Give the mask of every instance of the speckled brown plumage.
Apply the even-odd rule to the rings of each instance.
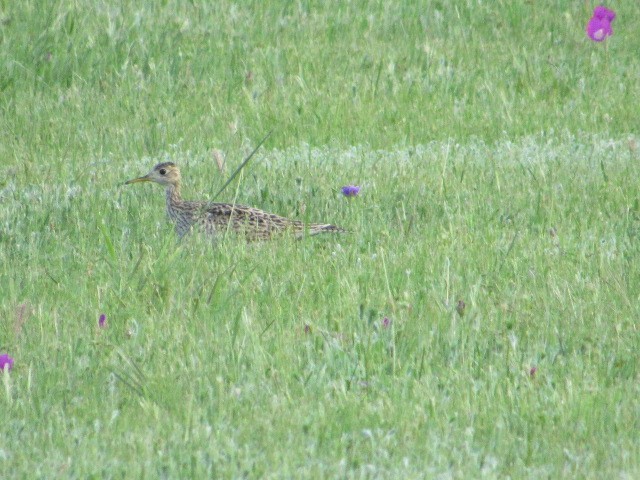
[[[158,163],[147,175],[126,182],[126,184],[151,181],[165,186],[166,192],[166,206],[167,214],[175,225],[176,232],[181,237],[194,229],[203,231],[210,235],[222,235],[229,231],[243,235],[250,240],[266,240],[281,232],[291,231],[298,239],[306,234],[311,235],[328,232],[344,232],[344,230],[333,225],[316,223],[308,224],[250,207],[241,205],[200,201],[186,201],[181,199],[181,176],[178,167],[172,162]]]

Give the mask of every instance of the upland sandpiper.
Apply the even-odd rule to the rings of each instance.
[[[142,182],[154,182],[164,186],[166,191],[166,210],[169,217],[174,224],[177,234],[182,237],[193,229],[203,231],[210,235],[222,235],[229,231],[243,235],[250,240],[263,240],[268,239],[281,232],[291,231],[297,239],[307,235],[314,235],[327,232],[345,232],[345,230],[330,224],[322,224],[316,223],[306,224],[300,221],[290,219],[254,208],[236,204],[218,203],[203,201],[184,201],[181,196],[181,176],[179,168],[173,162],[164,162],[156,165],[147,175],[127,181],[126,184]]]

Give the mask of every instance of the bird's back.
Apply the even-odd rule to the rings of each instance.
[[[268,239],[282,232],[291,231],[298,239],[306,234],[313,235],[325,232],[345,232],[341,228],[328,224],[306,224],[302,221],[290,219],[255,208],[242,205],[223,203],[209,203],[204,206],[204,213],[198,223],[210,234],[218,234],[230,231],[245,236],[250,240],[259,240]]]

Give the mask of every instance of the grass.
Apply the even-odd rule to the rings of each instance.
[[[118,7],[81,1],[37,3],[27,0],[1,6],[0,76],[3,173],[0,184],[0,349],[15,359],[13,371],[0,374],[0,477],[5,478],[333,478],[337,477],[414,478],[635,478],[640,474],[638,364],[640,165],[637,145],[638,39],[633,28],[640,10],[629,2],[611,5],[618,14],[608,45],[590,43],[583,31],[590,12],[586,4],[489,2],[352,2],[332,4],[305,2],[125,3]],[[162,191],[155,185],[122,186],[124,181],[147,172],[156,162],[171,159],[182,166],[186,198],[211,197],[257,142],[272,128],[275,132],[222,197],[288,216],[346,226],[353,234],[251,244],[225,239],[215,244],[195,235],[179,243],[164,216]],[[343,184],[361,185],[361,196],[347,200],[338,191]],[[219,175],[212,152],[215,147],[226,155],[226,174]],[[106,313],[107,329],[97,328],[99,314]],[[455,309],[460,299],[467,305],[462,316]]]

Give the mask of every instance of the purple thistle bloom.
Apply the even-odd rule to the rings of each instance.
[[[3,354],[1,355],[0,356],[0,371],[2,370],[6,370],[10,371],[13,367],[14,361],[8,354]]]
[[[106,316],[103,312],[103,314],[100,314],[98,322],[99,327],[101,328],[105,328],[106,326]]]
[[[343,195],[347,197],[354,197],[358,195],[360,190],[360,186],[349,185],[348,186],[344,186],[341,190]]]
[[[587,23],[586,30],[587,35],[594,41],[599,42],[603,41],[606,37],[611,36],[613,32],[611,25],[616,16],[615,12],[603,6],[596,6],[592,16]]]
[[[384,317],[382,321],[382,327],[384,328],[388,328],[390,326],[391,322],[391,321],[388,317]]]

